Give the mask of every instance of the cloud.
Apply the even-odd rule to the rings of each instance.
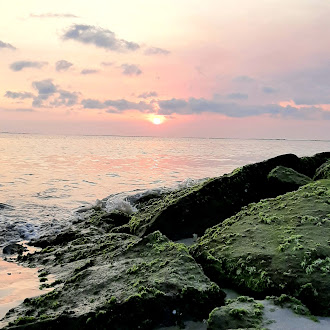
[[[234,78],[233,77],[233,81],[239,83],[250,83],[255,81],[255,79],[251,77],[244,75],[240,75],[242,76],[238,76]]]
[[[123,64],[121,65],[122,71],[122,73],[125,75],[131,76],[136,75],[136,76],[142,74],[142,72],[140,68],[137,65],[133,64]]]
[[[17,72],[22,70],[26,68],[35,68],[40,69],[44,66],[48,64],[47,62],[28,61],[16,61],[18,62],[14,62],[10,65],[10,69]]]
[[[248,94],[238,93],[230,93],[232,94],[228,94],[227,97],[228,99],[239,100],[244,100],[248,99]]]
[[[67,13],[45,13],[43,14],[30,14],[30,17],[33,18],[78,18],[80,17],[73,14]]]
[[[66,30],[62,38],[65,40],[74,40],[86,44],[91,44],[97,47],[118,52],[131,51],[135,51],[141,47],[136,43],[127,41],[116,37],[115,33],[109,30],[94,26],[88,25],[84,25],[74,24]]]
[[[42,100],[46,100],[47,99],[57,91],[57,88],[53,83],[51,79],[45,79],[47,80],[37,81],[33,82],[32,85],[38,92],[38,97],[42,99]]]
[[[157,97],[158,95],[158,93],[154,91],[150,91],[152,92],[146,92],[139,95],[138,94],[138,98],[144,98],[144,99],[152,97]]]
[[[64,71],[67,71],[72,65],[73,67],[73,63],[69,62],[65,60],[60,60],[56,62],[56,71],[60,72]]]
[[[6,43],[0,40],[0,49],[5,48],[13,50],[16,50],[16,48],[12,45],[8,43]]]
[[[165,49],[154,47],[149,47],[151,48],[147,48],[144,53],[146,55],[169,55],[171,52]]]
[[[269,115],[277,117],[299,119],[304,120],[323,119],[330,120],[330,112],[325,111],[318,107],[296,107],[288,106],[284,107],[276,104],[262,105],[250,106],[252,105],[243,105],[235,103],[223,103],[217,100],[212,100],[191,98],[187,100],[174,98],[169,100],[162,100],[158,102],[159,107],[158,114],[162,115],[183,114],[181,115],[194,114],[198,114],[206,112],[216,113],[226,115],[224,116],[239,118],[264,115]]]
[[[72,106],[76,104],[77,104],[79,95],[79,93],[75,92],[71,92],[63,90],[57,90],[58,94],[59,94],[51,104],[51,105],[56,106]]]
[[[104,66],[111,66],[115,63],[113,62],[101,62],[101,65]]]
[[[271,87],[268,87],[266,86],[262,88],[262,91],[267,94],[272,94],[277,92],[277,90]]]
[[[7,111],[23,112],[35,112],[35,110],[30,108],[17,108],[15,109],[11,109]]]
[[[138,110],[142,112],[147,112],[153,109],[152,104],[147,103],[143,101],[137,102],[132,102],[124,99],[114,100],[107,100],[103,102],[93,99],[85,99],[81,101],[81,103],[85,109],[107,109],[107,112],[112,112],[110,113],[116,112],[116,113],[128,110]]]
[[[18,99],[22,100],[30,98],[34,98],[34,95],[32,93],[26,92],[18,92],[6,91],[5,95],[4,96],[8,98],[14,99]]]
[[[100,70],[92,69],[83,69],[80,73],[84,75],[93,74],[100,72],[98,71]]]

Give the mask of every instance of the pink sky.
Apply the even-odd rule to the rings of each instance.
[[[13,0],[9,3],[0,2],[0,56],[1,60],[0,91],[0,131],[54,134],[100,134],[217,137],[318,139],[330,139],[330,46],[328,42],[330,33],[330,3],[322,0],[267,0],[181,1],[127,0],[117,1],[95,0],[91,2],[72,0],[59,0],[53,3],[39,0],[22,1]],[[161,125],[152,124],[154,118],[160,118]]]

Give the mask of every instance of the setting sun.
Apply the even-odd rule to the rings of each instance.
[[[153,117],[153,122],[156,126],[157,125],[161,124],[162,121],[161,120],[159,117],[155,117],[154,119]]]

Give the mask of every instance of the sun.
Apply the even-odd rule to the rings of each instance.
[[[162,123],[162,122],[161,118],[157,117],[154,117],[152,121],[153,121],[153,124],[158,125]]]

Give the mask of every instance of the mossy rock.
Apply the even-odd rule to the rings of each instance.
[[[268,175],[268,179],[273,186],[276,191],[280,194],[284,192],[292,191],[298,189],[299,187],[312,182],[312,179],[307,176],[303,174],[299,173],[291,168],[289,168],[282,166],[278,166],[272,170]]]
[[[201,268],[190,255],[187,248],[182,244],[173,243],[159,232],[154,232],[142,238],[125,234],[106,234],[102,236],[89,237],[87,241],[74,240],[64,247],[52,246],[53,250],[31,255],[27,265],[43,265],[45,270],[59,279],[53,291],[35,298],[26,299],[24,303],[7,314],[6,318],[11,324],[6,328],[42,329],[113,329],[151,329],[158,325],[168,325],[181,324],[187,316],[200,320],[204,319],[214,307],[223,305],[225,295],[216,284],[212,282],[204,274]]]
[[[330,161],[327,161],[319,167],[316,171],[314,178],[314,180],[325,179],[330,179]]]
[[[218,307],[216,308],[210,313],[208,321],[208,330],[214,330],[237,329],[260,329],[263,321],[263,312],[264,306],[260,303],[256,302],[253,298],[242,296],[236,299],[227,301],[226,306]]]
[[[316,169],[330,157],[330,153],[322,153],[311,157],[299,158],[293,154],[283,155],[255,164],[250,164],[235,170],[230,174],[208,180],[196,186],[155,197],[137,205],[138,212],[133,215],[129,223],[132,234],[142,236],[154,231],[158,230],[171,239],[176,240],[193,236],[193,234],[202,235],[206,229],[221,222],[239,211],[244,206],[252,202],[256,202],[264,198],[275,197],[280,194],[297,189],[297,185],[282,185],[280,191],[277,185],[268,180],[268,175],[276,166],[285,166],[308,176],[313,176]]]
[[[330,315],[330,189],[330,180],[319,180],[284,195],[250,204],[237,214],[222,223],[207,230],[204,236],[191,249],[194,256],[202,265],[207,275],[216,282],[222,283],[226,281],[242,289],[261,297],[269,294],[278,295],[285,293],[300,299],[314,314]]]

